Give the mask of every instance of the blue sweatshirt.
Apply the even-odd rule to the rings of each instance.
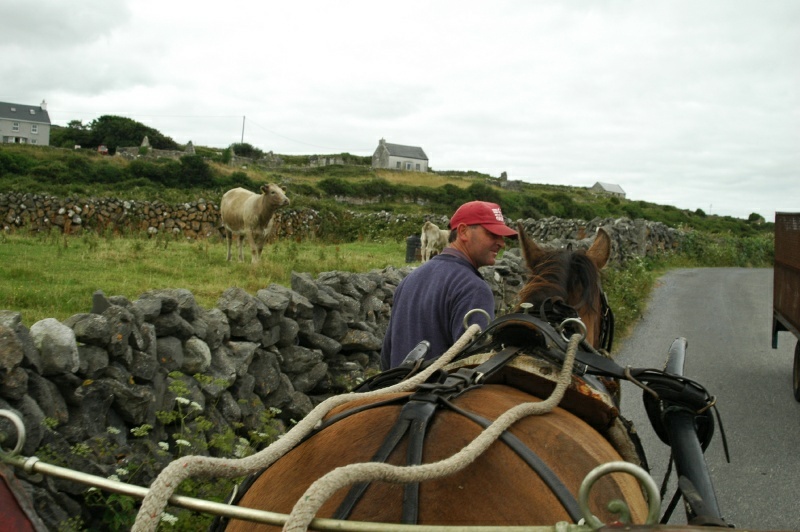
[[[466,329],[463,323],[465,313],[477,308],[485,310],[494,319],[494,299],[490,288],[478,271],[461,252],[450,248],[446,248],[443,252],[417,268],[401,281],[395,292],[390,318],[381,353],[381,366],[383,370],[398,366],[410,351],[422,340],[427,340],[432,344],[426,359],[437,358],[449,349],[463,334]],[[488,324],[485,315],[477,313],[470,317],[469,324],[476,323],[485,328]]]

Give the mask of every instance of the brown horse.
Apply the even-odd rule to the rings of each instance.
[[[351,488],[339,489],[317,510],[316,517],[345,517],[357,521],[435,525],[552,525],[561,521],[574,522],[578,519],[569,508],[584,477],[600,464],[623,460],[616,448],[591,423],[558,406],[548,414],[525,417],[511,425],[509,439],[495,441],[474,462],[448,476],[423,481],[409,492],[408,484],[378,481],[362,485],[362,494],[353,497]],[[328,423],[265,470],[240,499],[237,505],[288,514],[312,482],[338,467],[374,460],[393,431],[408,394],[403,393],[359,400],[334,409],[326,418],[339,417],[336,422]],[[599,273],[610,256],[610,237],[601,230],[588,251],[544,251],[526,236],[520,225],[520,242],[525,260],[531,272],[530,282],[520,291],[520,300],[538,305],[546,298],[560,298],[576,310],[586,327],[589,343],[600,340],[602,306]],[[480,420],[494,420],[516,405],[543,401],[527,392],[505,384],[482,384],[440,401],[455,406],[437,409],[425,430],[424,447],[416,449],[407,434],[387,453],[386,464],[406,465],[406,455],[418,453],[425,465],[449,458],[474,440],[483,430]],[[644,523],[648,508],[637,480],[628,475],[616,473],[599,479],[590,493],[589,509],[604,523],[616,519],[605,506],[612,498],[627,501],[633,523]],[[233,519],[226,530],[238,531],[273,528]],[[513,447],[513,441],[521,442],[534,459],[524,459]],[[403,497],[418,500],[410,513]],[[545,464],[537,473],[532,462]],[[380,405],[372,408],[357,408],[372,403]]]

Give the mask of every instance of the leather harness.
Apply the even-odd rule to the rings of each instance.
[[[537,313],[515,313],[496,318],[456,359],[462,359],[476,353],[485,352],[488,345],[503,346],[494,356],[476,367],[463,367],[452,373],[438,372],[433,375],[412,394],[356,407],[329,418],[304,439],[309,438],[342,419],[372,408],[405,403],[393,427],[370,461],[385,462],[404,437],[408,437],[406,465],[422,464],[423,445],[429,424],[438,408],[447,408],[464,416],[484,428],[492,422],[453,404],[452,399],[474,388],[499,371],[523,350],[517,345],[536,346],[536,354],[557,365],[563,364],[567,346],[566,332],[551,324],[553,320],[578,315],[573,308],[556,299],[544,301]],[[584,342],[576,354],[573,372],[579,376],[596,376],[628,380],[645,389],[645,402],[651,422],[660,438],[665,439],[659,411],[658,392],[680,402],[703,418],[703,425],[710,428],[701,437],[704,449],[713,434],[712,410],[720,420],[713,399],[701,385],[687,378],[679,377],[654,369],[622,367]],[[513,434],[506,430],[500,437],[545,483],[560,502],[575,523],[582,517],[576,499],[547,464]],[[385,387],[409,377],[431,361],[422,361],[425,352],[421,349],[417,360],[407,358],[405,365],[382,373],[364,382],[356,391],[369,391]],[[419,510],[419,483],[407,483],[404,487],[402,523],[417,524]],[[337,519],[347,519],[369,486],[369,483],[358,483],[351,488],[333,516]],[[601,344],[610,348],[613,338],[613,315],[603,294],[603,316],[601,328]],[[252,475],[237,493],[238,500],[258,475]],[[655,395],[649,402],[647,391]],[[727,455],[727,446],[723,433],[723,442]]]

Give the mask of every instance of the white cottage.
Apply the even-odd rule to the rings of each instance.
[[[596,182],[589,190],[595,193],[599,193],[614,196],[621,198],[625,198],[626,194],[622,188],[619,185],[599,182]]]
[[[372,167],[409,171],[424,172],[428,172],[428,159],[422,148],[418,147],[387,143],[384,139],[380,139],[379,144],[372,157]]]

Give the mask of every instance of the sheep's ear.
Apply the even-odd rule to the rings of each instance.
[[[260,189],[263,194],[265,194],[269,193],[269,185],[265,184],[261,186]]]
[[[611,251],[611,239],[609,234],[605,228],[598,228],[596,237],[593,243],[586,253],[592,262],[596,265],[598,269],[602,269],[607,263],[610,257]]]

